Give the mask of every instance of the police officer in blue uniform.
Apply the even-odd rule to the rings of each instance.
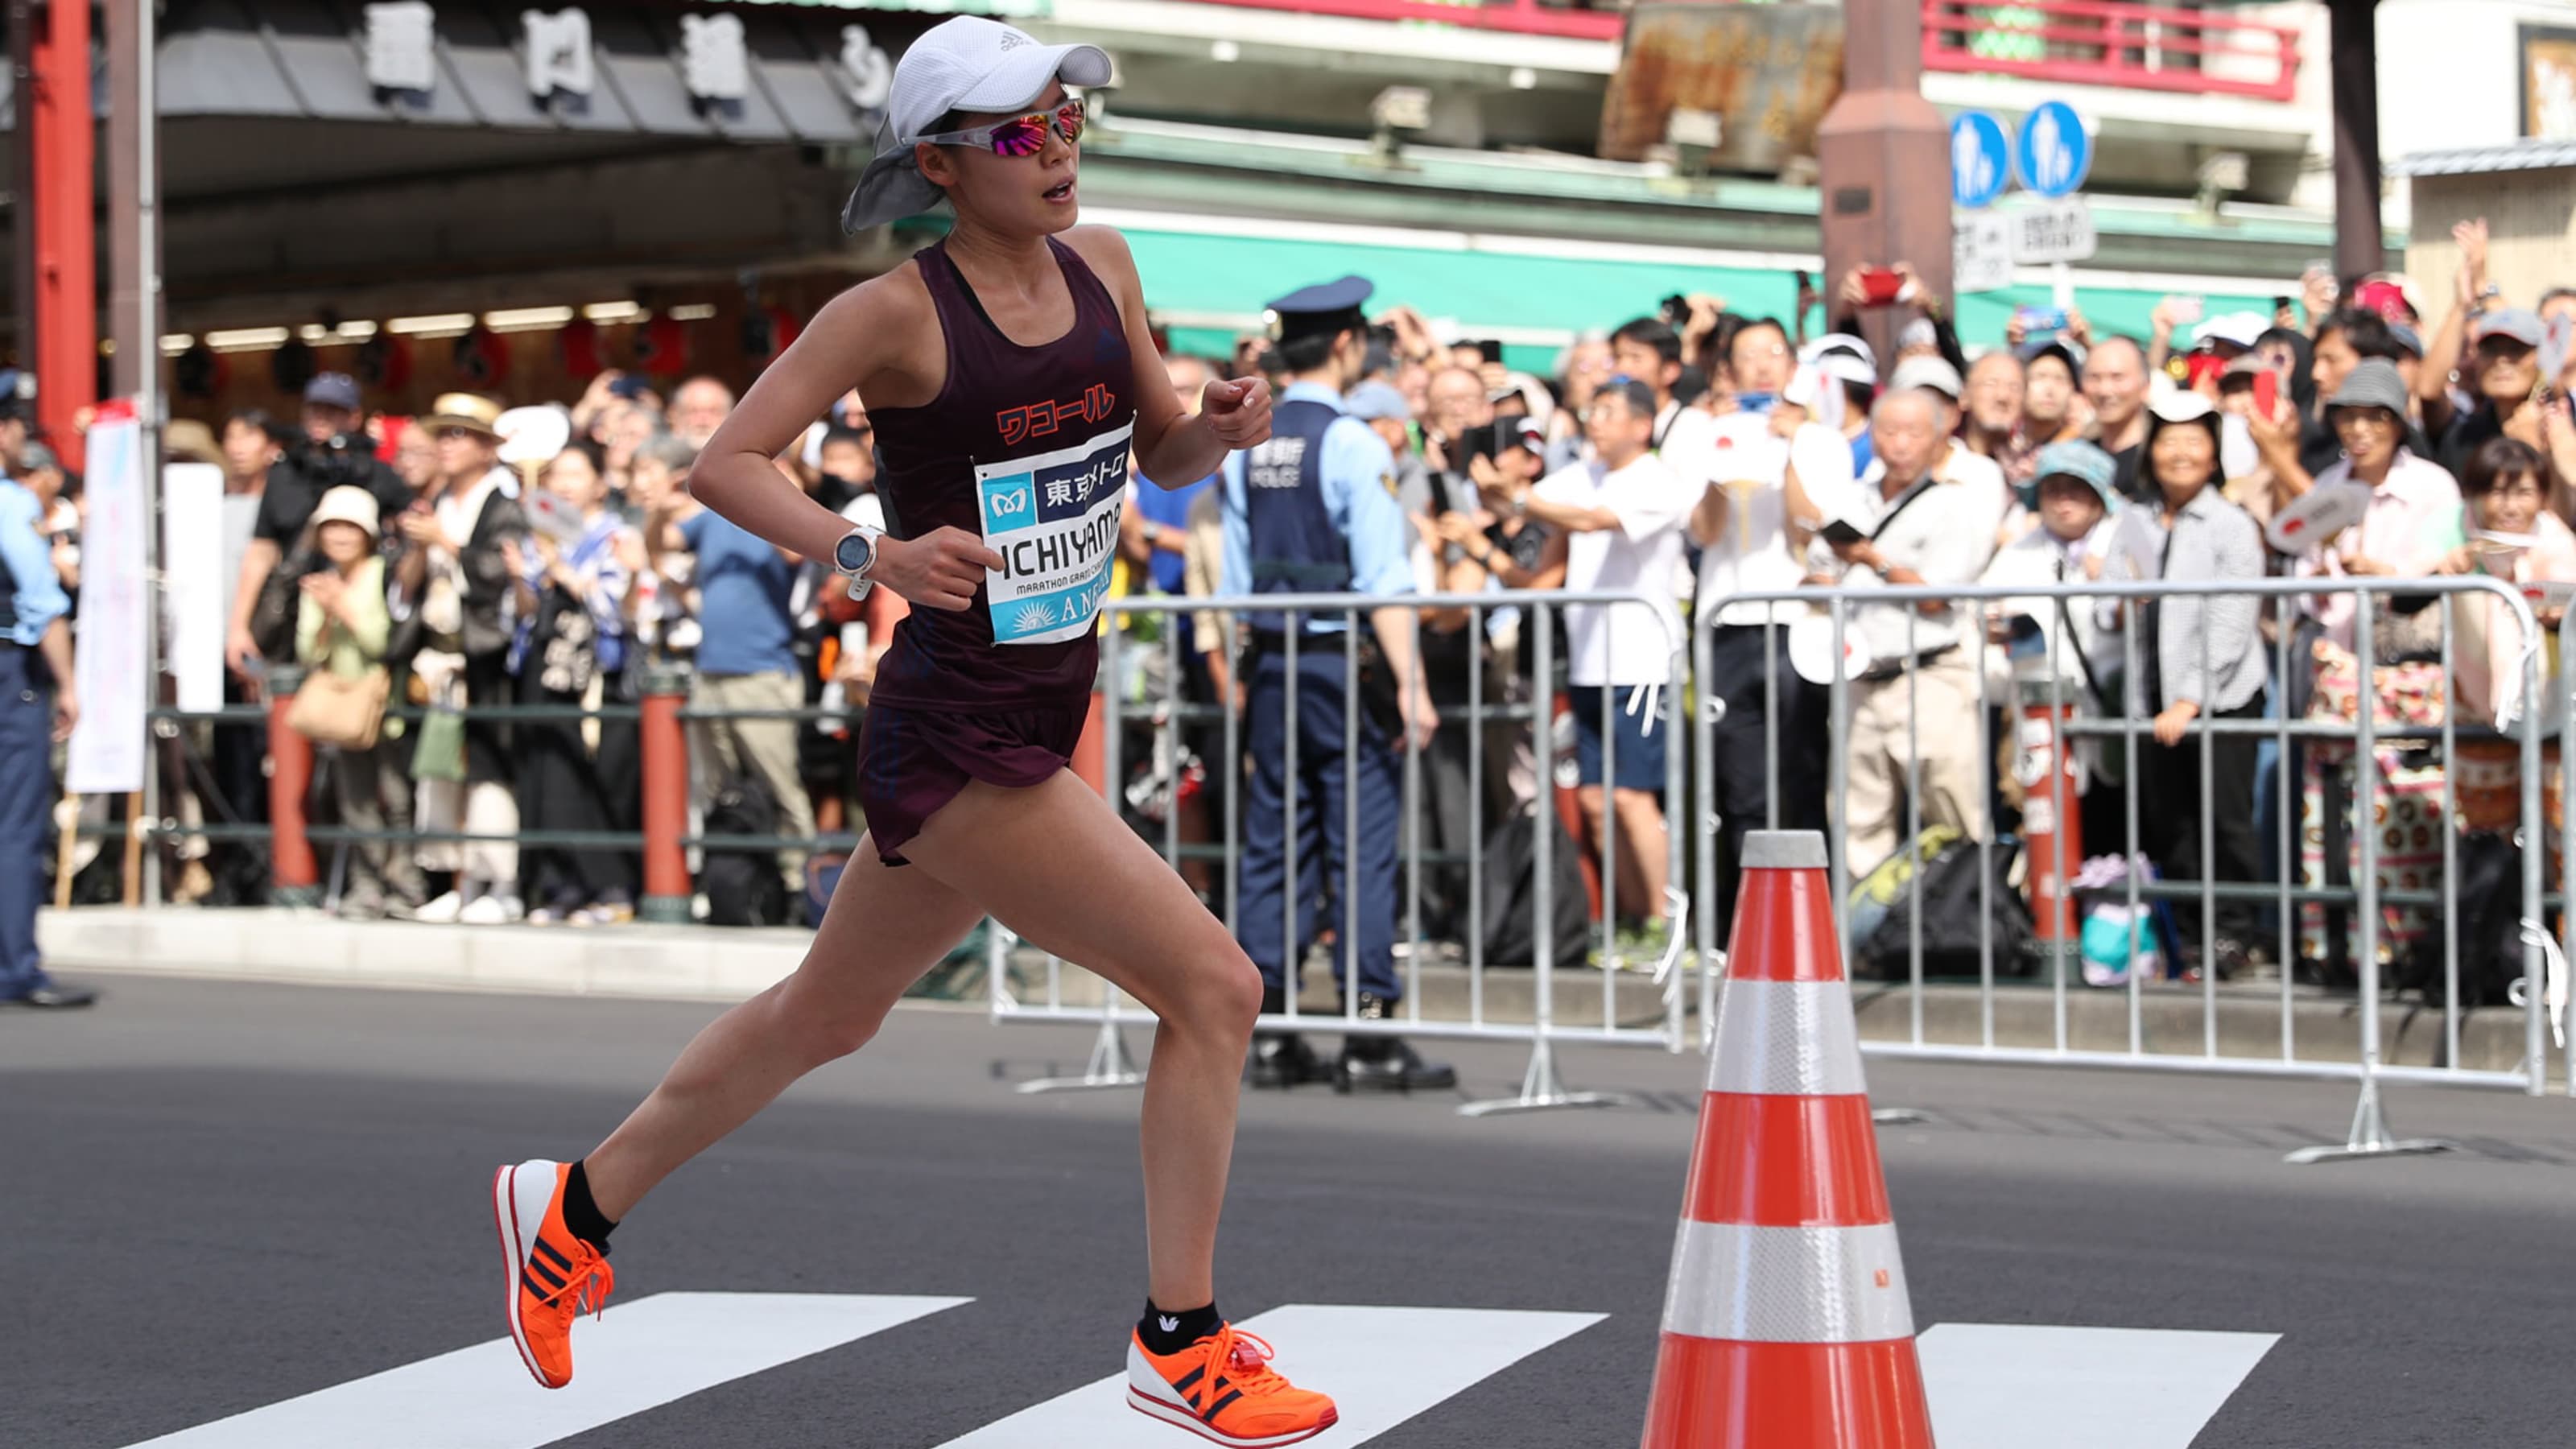
[[[67,738],[78,713],[72,684],[70,634],[65,618],[69,604],[40,524],[42,508],[35,494],[13,478],[0,480],[0,1007],[65,1008],[90,1005],[95,993],[56,984],[43,970],[34,927],[43,884],[39,864],[48,817],[56,797],[51,766],[51,744]]]
[[[1358,1015],[1375,1021],[1392,1018],[1403,989],[1394,971],[1402,753],[1407,732],[1427,741],[1435,719],[1415,661],[1415,610],[1399,605],[1372,610],[1355,640],[1337,611],[1322,618],[1257,608],[1259,595],[1290,593],[1413,593],[1406,521],[1394,496],[1395,460],[1372,428],[1347,414],[1342,394],[1361,377],[1366,357],[1368,281],[1348,277],[1302,289],[1270,304],[1278,365],[1290,379],[1275,408],[1270,440],[1226,459],[1223,488],[1225,592],[1252,596],[1247,730],[1251,770],[1245,797],[1239,929],[1242,946],[1263,974],[1265,1014],[1283,1011],[1296,964],[1325,925],[1336,929],[1335,974],[1341,990],[1358,992]],[[1294,1033],[1257,1035],[1249,1077],[1256,1087],[1330,1079],[1341,1088],[1446,1088],[1456,1075],[1392,1036],[1351,1036],[1331,1070]],[[1297,880],[1287,880],[1289,699],[1295,699]],[[1361,699],[1346,700],[1347,652],[1363,650]],[[1358,747],[1346,759],[1345,718],[1358,710]],[[1297,629],[1299,654],[1293,679],[1284,647],[1289,629]],[[1357,939],[1347,928],[1348,892],[1356,895]],[[1356,802],[1357,837],[1346,838],[1348,811]],[[1292,939],[1288,916],[1290,890],[1296,905]]]

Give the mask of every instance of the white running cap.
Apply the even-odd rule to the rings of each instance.
[[[996,113],[1032,104],[1059,78],[1070,86],[1099,86],[1112,80],[1112,63],[1106,52],[1089,44],[1044,45],[1015,27],[982,17],[957,15],[926,31],[905,50],[895,69],[885,117],[876,140],[876,154],[845,205],[841,223],[850,232],[928,210],[941,198],[941,189],[919,173],[912,148],[951,111]]]

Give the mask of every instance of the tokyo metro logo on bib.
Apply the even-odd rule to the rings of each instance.
[[[1001,570],[988,570],[986,597],[996,644],[1044,644],[1076,639],[1092,627],[1109,582],[1126,485],[1132,424],[1047,454],[977,467],[976,482],[985,543],[1004,559]]]

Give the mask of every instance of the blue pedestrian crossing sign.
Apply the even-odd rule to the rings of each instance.
[[[1980,111],[1965,111],[1952,119],[1950,138],[1954,206],[1964,210],[1980,210],[1992,204],[2001,194],[2011,179],[2011,147],[2003,124],[1993,115]]]
[[[2024,119],[2014,152],[2015,167],[2023,189],[2047,199],[2063,198],[2080,189],[2089,175],[2094,144],[2078,113],[2064,101],[2050,100],[2034,108]]]

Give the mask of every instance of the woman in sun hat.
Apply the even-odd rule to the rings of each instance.
[[[1131,453],[1149,482],[1183,487],[1269,435],[1270,393],[1259,379],[1207,383],[1198,413],[1184,414],[1152,342],[1134,260],[1114,230],[1075,226],[1083,105],[1066,87],[1107,84],[1110,58],[1091,45],[1048,45],[987,18],[956,17],[924,33],[897,66],[879,148],[842,215],[850,231],[950,204],[955,224],[942,242],[828,303],[705,446],[689,484],[705,505],[791,554],[834,563],[857,591],[883,584],[914,606],[880,665],[861,747],[859,791],[869,826],[799,972],[714,1022],[630,1119],[581,1162],[530,1161],[495,1174],[494,1205],[509,1271],[512,1337],[543,1384],[570,1380],[569,1325],[581,1303],[608,1290],[607,1232],[659,1180],[749,1118],[804,1073],[867,1042],[904,990],[986,915],[1107,977],[1161,1017],[1143,1109],[1150,1301],[1127,1347],[1131,1406],[1222,1445],[1282,1445],[1313,1437],[1337,1420],[1332,1402],[1271,1370],[1267,1346],[1229,1327],[1215,1309],[1212,1264],[1242,1068],[1262,985],[1241,949],[1160,857],[1067,769],[1096,673],[1096,631]],[[791,485],[769,462],[855,384],[878,434],[888,529],[856,528]]]

